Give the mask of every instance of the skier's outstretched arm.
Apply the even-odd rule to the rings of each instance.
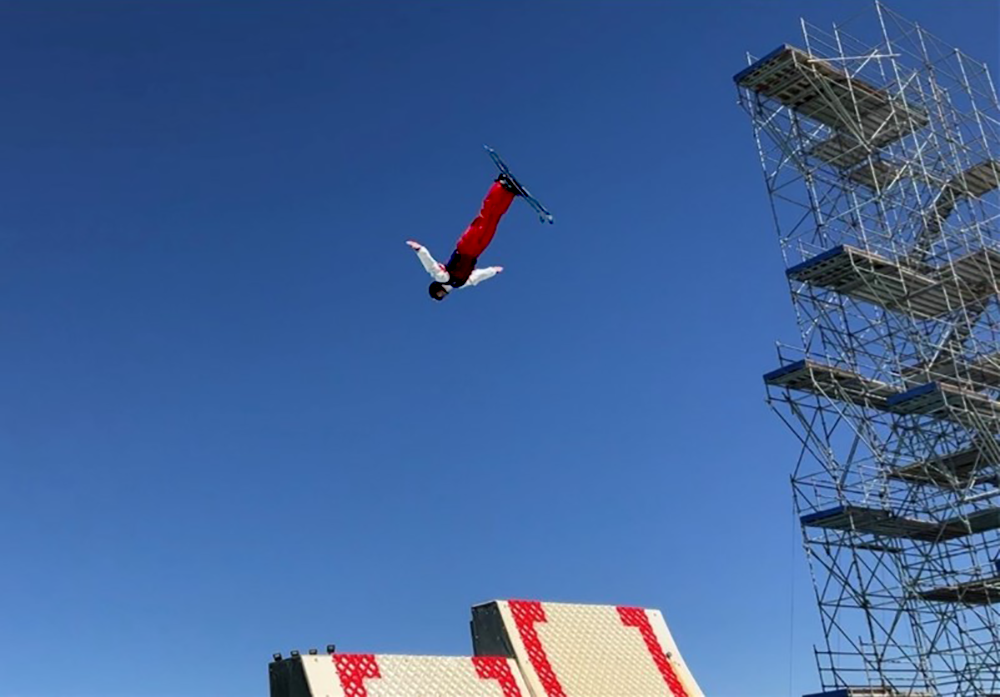
[[[419,259],[425,270],[438,282],[443,283],[449,279],[449,274],[445,271],[440,263],[436,261],[427,249],[423,245],[411,240],[406,242],[416,252]]]
[[[462,287],[469,286],[474,286],[481,282],[490,278],[503,271],[503,267],[499,266],[494,266],[481,269],[477,269],[473,271],[468,280]]]

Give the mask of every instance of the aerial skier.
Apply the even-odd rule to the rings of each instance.
[[[423,267],[433,279],[428,289],[431,298],[441,301],[454,289],[474,286],[502,272],[504,267],[498,266],[476,268],[477,261],[493,239],[500,220],[517,197],[522,197],[537,211],[542,221],[552,223],[553,219],[550,213],[515,179],[506,165],[496,152],[486,147],[500,172],[485,196],[479,213],[458,240],[449,261],[445,264],[436,261],[427,248],[415,241],[408,239],[407,244],[415,251]]]

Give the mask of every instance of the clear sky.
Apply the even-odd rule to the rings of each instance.
[[[662,609],[706,693],[724,697],[799,695],[817,688],[811,646],[821,636],[787,485],[796,453],[794,439],[765,406],[761,375],[777,365],[774,340],[795,341],[792,313],[749,124],[737,106],[732,77],[755,54],[798,39],[800,14],[823,27],[871,6],[868,1],[232,3],[186,2],[0,2],[0,635],[0,694],[4,697],[231,697],[266,694],[269,654],[335,642],[345,651],[468,654],[470,604],[505,597],[652,606]],[[436,305],[426,296],[428,278],[403,241],[414,237],[445,259],[495,175],[481,144],[493,144],[556,216],[556,226],[542,226],[523,202],[514,205],[482,263],[504,265],[505,274]],[[895,8],[997,68],[999,27],[997,3],[906,1]]]

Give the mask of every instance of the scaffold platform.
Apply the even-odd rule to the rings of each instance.
[[[974,512],[967,515],[938,522],[899,515],[885,508],[874,508],[855,505],[840,505],[800,517],[802,524],[809,527],[851,531],[893,538],[914,540],[926,542],[942,542],[1000,529],[1000,509],[992,508]]]
[[[833,66],[831,62],[811,55],[802,49],[784,44],[733,76],[735,81],[740,86],[777,101],[789,108],[836,131],[852,135],[859,141],[868,141],[872,147],[880,147],[897,140],[911,131],[927,126],[929,120],[925,110],[892,97],[888,92]]]
[[[898,515],[886,509],[839,505],[829,509],[801,516],[801,523],[808,527],[832,529],[843,531],[853,531],[892,538],[907,539],[929,542],[938,542],[967,536],[972,533],[965,521],[949,521],[941,523]]]
[[[1000,253],[991,249],[981,249],[936,269],[930,274],[919,272],[905,265],[848,245],[840,245],[787,269],[786,274],[790,279],[822,288],[920,319],[934,319],[997,294],[996,279],[1000,278]]]

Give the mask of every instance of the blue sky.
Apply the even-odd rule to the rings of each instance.
[[[821,636],[791,508],[788,480],[796,454],[793,438],[766,408],[760,375],[777,365],[772,343],[796,336],[752,137],[731,81],[749,51],[759,54],[799,37],[799,15],[825,27],[871,5],[858,2],[222,3],[190,2],[0,2],[0,456],[4,484],[0,491],[0,694],[4,697],[223,697],[267,694],[266,664],[272,652],[335,643],[346,651],[465,654],[470,604],[509,597],[661,607],[706,693],[727,697],[799,695],[817,688],[811,646]],[[495,175],[481,143],[493,144],[557,218],[544,228],[522,202],[514,205],[482,263],[504,265],[505,274],[436,305],[425,295],[428,278],[403,240],[413,237],[445,258]],[[997,4],[912,1],[897,9],[997,69]]]

